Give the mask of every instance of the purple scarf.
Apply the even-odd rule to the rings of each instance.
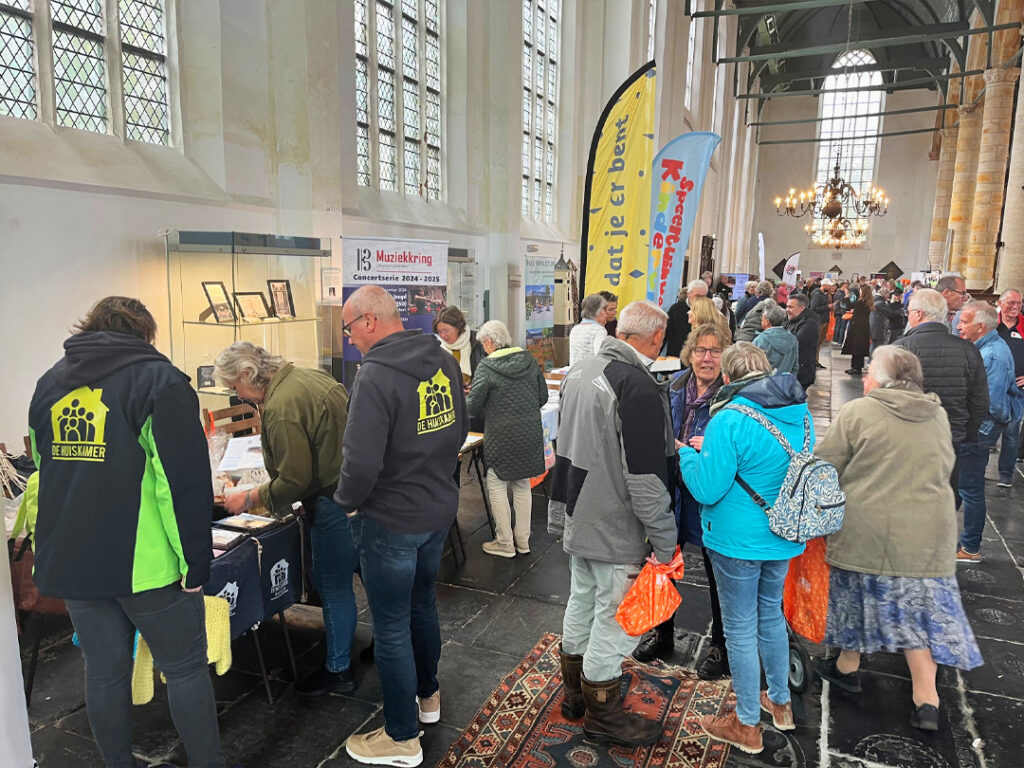
[[[720,376],[710,385],[703,395],[698,397],[697,390],[697,376],[692,371],[686,385],[686,395],[683,410],[683,418],[681,432],[679,439],[686,443],[692,435],[693,425],[697,411],[711,400],[721,387],[723,382]]]

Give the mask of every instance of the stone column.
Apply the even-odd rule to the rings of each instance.
[[[949,269],[962,272],[966,265],[966,255],[970,232],[977,172],[978,155],[981,141],[982,111],[980,107],[958,107],[959,124],[948,227],[955,230]]]
[[[950,207],[953,188],[957,148],[958,126],[941,129],[941,146],[937,182],[929,247],[928,259],[931,270],[940,270],[943,266],[950,215]]]
[[[968,289],[985,290],[992,284],[995,270],[996,246],[1001,220],[1013,109],[1014,90],[1020,74],[1020,68],[988,69],[984,74],[986,83],[981,142],[978,161],[970,239],[968,247],[965,277]]]
[[[1024,188],[1024,117],[1024,94],[1020,93],[1020,81],[1018,80],[1018,100],[1014,126],[1014,141],[1009,161],[1009,171],[1005,196],[1005,209],[1003,219],[1002,240],[1005,244],[999,260],[996,284],[997,293],[1011,288],[1024,289]]]

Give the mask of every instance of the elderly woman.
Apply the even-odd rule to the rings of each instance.
[[[608,334],[604,326],[608,319],[607,314],[608,300],[598,292],[585,297],[581,303],[581,322],[574,326],[570,332],[569,339],[569,362],[570,366],[595,355],[601,344]]]
[[[487,355],[480,363],[467,397],[467,408],[470,416],[483,416],[485,425],[484,453],[488,493],[495,522],[495,539],[481,545],[485,553],[508,558],[529,553],[532,501],[529,479],[544,473],[543,436],[540,407],[548,401],[547,386],[540,368],[531,354],[518,347],[513,347],[508,329],[499,320],[485,322],[477,335]],[[515,526],[513,531],[508,495],[511,487],[515,514]]]
[[[783,539],[769,529],[767,516],[737,480],[738,476],[768,503],[774,504],[789,466],[789,454],[760,420],[770,422],[794,449],[814,440],[804,388],[789,374],[770,375],[771,367],[764,352],[746,341],[727,348],[721,357],[723,383],[701,447],[684,446],[679,449],[681,474],[691,494],[701,505],[702,537],[712,562],[720,600],[729,665],[737,701],[736,709],[725,716],[701,718],[700,725],[712,738],[727,742],[752,755],[764,749],[759,724],[761,708],[769,712],[777,729],[795,729],[788,685],[788,637],[782,610],[783,585],[791,558],[803,552],[804,545]],[[764,667],[768,690],[761,693],[759,655]]]
[[[314,579],[323,604],[327,652],[325,667],[295,684],[296,694],[307,696],[352,692],[356,687],[350,656],[357,615],[352,585],[356,556],[349,519],[333,499],[342,461],[342,444],[347,418],[348,395],[344,387],[322,371],[297,367],[251,343],[239,340],[221,352],[215,360],[215,375],[242,398],[263,406],[262,444],[265,466],[272,480],[247,492],[228,495],[224,504],[233,515],[258,505],[278,516],[290,512],[293,504],[300,501],[311,519],[311,536]]]
[[[433,324],[434,333],[440,338],[442,347],[454,356],[459,363],[463,376],[463,381],[467,386],[485,352],[475,332],[469,330],[465,316],[457,307],[449,306],[441,310]]]
[[[826,644],[842,649],[819,670],[821,675],[844,691],[855,693],[861,690],[858,672],[861,654],[885,650],[904,653],[913,681],[912,727],[937,731],[939,698],[936,686],[936,663],[970,669],[983,663],[962,606],[955,575],[957,520],[949,479],[955,461],[948,419],[937,395],[923,392],[923,373],[916,355],[897,346],[878,347],[863,382],[864,397],[845,404],[814,453],[836,465],[847,498],[843,529],[829,537],[826,558],[831,567]],[[890,468],[899,465],[909,454],[914,454],[914,472],[893,473]]]
[[[699,447],[711,416],[711,403],[723,384],[721,362],[723,352],[731,341],[721,322],[715,322],[695,326],[682,351],[682,359],[689,363],[689,367],[675,376],[669,387],[669,399],[674,435],[679,444]],[[696,668],[699,677],[707,680],[720,678],[729,671],[721,613],[714,574],[708,551],[704,548],[701,530],[700,505],[683,483],[676,497],[676,514],[679,544],[689,543],[701,548],[710,589],[712,620],[710,642]],[[632,654],[640,662],[648,662],[655,658],[666,659],[674,649],[674,618],[670,618],[650,632]]]

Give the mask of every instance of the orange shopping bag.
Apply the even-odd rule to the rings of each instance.
[[[824,536],[807,541],[804,553],[791,560],[784,587],[783,606],[785,618],[796,633],[815,643],[823,643],[825,635],[828,606],[830,569],[825,560],[826,542]]]
[[[623,599],[616,613],[616,620],[629,636],[639,636],[668,619],[676,610],[682,601],[673,581],[683,578],[684,566],[681,549],[677,544],[673,559],[667,564],[655,564],[649,561],[643,568],[633,585]]]

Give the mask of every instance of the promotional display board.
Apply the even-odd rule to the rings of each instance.
[[[342,237],[342,265],[343,301],[363,285],[377,285],[388,291],[395,300],[405,329],[420,329],[429,334],[433,334],[433,322],[437,315],[447,304],[447,241],[421,241],[379,238],[358,238]],[[350,387],[361,359],[359,350],[346,339],[343,348],[343,382]]]
[[[581,297],[604,290],[617,294],[620,307],[647,297],[646,278],[648,262],[648,243],[647,228],[650,209],[650,175],[653,159],[656,71],[653,60],[635,72],[615,93],[605,107],[596,127],[590,151],[584,196],[581,253]]]
[[[702,189],[712,154],[721,138],[713,132],[692,132],[673,139],[659,151],[654,160],[651,184],[651,203],[649,221],[649,250],[646,283],[646,298],[660,305],[674,303],[685,278],[683,271],[685,253],[695,219]]]
[[[542,339],[552,338],[554,326],[554,313],[555,259],[550,257],[526,256],[525,261],[524,277],[525,295],[525,323],[527,348],[529,349],[539,344]]]
[[[739,300],[744,294],[750,277],[748,273],[723,273],[721,277],[724,283],[730,286],[730,299],[734,301]]]

